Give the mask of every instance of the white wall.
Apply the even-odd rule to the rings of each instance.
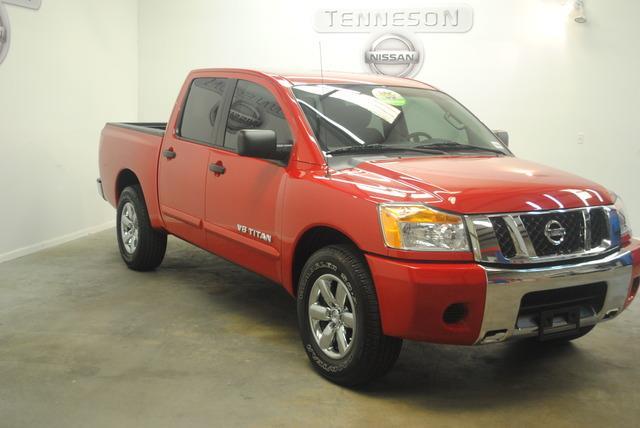
[[[521,157],[538,161],[588,177],[614,189],[625,198],[637,235],[640,230],[640,194],[634,188],[640,181],[640,138],[637,126],[640,97],[640,26],[635,22],[640,13],[640,2],[620,0],[586,0],[588,23],[581,25],[559,15],[561,0],[464,0],[474,8],[474,28],[466,34],[418,34],[425,47],[426,62],[418,78],[437,86],[459,99],[491,127],[506,129],[510,132],[513,150]],[[325,70],[362,71],[363,48],[370,34],[317,34],[312,27],[312,17],[317,8],[388,8],[415,7],[446,2],[360,0],[349,1],[239,1],[185,0],[178,2],[140,1],[140,86],[139,111],[141,120],[166,120],[179,87],[188,71],[193,68],[230,66],[296,70],[315,70],[319,69],[318,40],[322,40]],[[578,133],[584,134],[584,144],[578,145]]]
[[[7,5],[12,29],[12,44],[8,57],[0,67],[0,261],[95,230],[115,218],[113,211],[97,194],[95,180],[98,175],[97,150],[100,131],[107,120],[135,120],[137,116],[138,39],[137,2],[129,0],[44,0],[39,11]]]
[[[180,2],[146,0],[45,0],[39,12],[7,5],[12,25],[12,47],[0,71],[0,261],[95,230],[114,219],[113,210],[96,195],[94,181],[97,175],[97,142],[105,121],[132,120],[166,120],[185,74],[193,68],[230,66],[309,71],[319,69],[318,40],[322,40],[326,70],[364,71],[360,59],[369,34],[317,34],[312,27],[313,13],[319,8],[335,7],[370,8],[424,6],[427,2],[411,1],[352,0],[347,6],[342,1],[242,1],[184,0]],[[426,62],[418,78],[448,91],[479,115],[490,126],[510,130],[513,150],[520,156],[572,171],[600,182],[619,192],[626,200],[637,235],[640,230],[640,196],[633,186],[639,182],[640,141],[635,125],[640,107],[640,56],[638,52],[640,3],[621,0],[586,0],[589,23],[583,26],[559,17],[556,8],[564,0],[464,0],[475,9],[474,29],[464,34],[418,34],[425,46]],[[584,134],[584,144],[578,145],[578,133]]]

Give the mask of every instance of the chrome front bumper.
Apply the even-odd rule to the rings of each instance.
[[[601,259],[576,264],[524,269],[512,269],[484,267],[487,277],[487,288],[483,322],[476,344],[496,343],[517,337],[537,336],[538,332],[538,325],[522,328],[517,327],[520,308],[523,296],[532,292],[605,282],[607,286],[606,296],[602,309],[597,313],[588,315],[580,319],[580,326],[589,326],[617,316],[624,308],[632,278],[633,258],[630,251],[622,251]],[[562,331],[566,326],[553,324],[553,330]]]

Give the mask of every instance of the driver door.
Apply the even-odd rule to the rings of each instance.
[[[208,250],[252,270],[275,281],[280,281],[280,218],[277,214],[281,195],[286,179],[286,168],[282,162],[239,156],[237,152],[237,134],[240,129],[270,129],[275,131],[279,146],[291,145],[291,132],[280,106],[272,92],[264,86],[254,81],[238,80],[224,129],[221,133],[224,141],[221,147],[210,148],[209,156],[210,170],[206,177],[205,228]]]

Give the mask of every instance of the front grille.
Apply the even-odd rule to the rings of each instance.
[[[497,239],[502,252],[505,257],[510,258],[515,257],[516,253],[516,248],[505,221],[502,217],[494,217],[490,219]]]
[[[612,230],[610,217],[616,213],[613,207],[602,207],[571,209],[557,211],[482,215],[469,216],[468,221],[474,252],[477,260],[493,263],[507,264],[516,263],[538,263],[569,259],[584,256],[593,256],[601,254],[613,248]]]
[[[585,248],[584,226],[584,219],[581,211],[558,212],[557,213],[524,215],[521,216],[522,221],[529,235],[534,248],[538,256],[543,256],[569,254],[577,252]],[[564,239],[559,245],[555,245],[549,240],[545,234],[545,228],[548,223],[554,220],[561,224],[566,230],[566,234]]]
[[[604,240],[609,238],[609,227],[606,214],[603,208],[595,209],[590,211],[590,225],[591,239],[590,243],[592,248],[600,246]]]
[[[602,310],[606,296],[607,290],[607,284],[603,282],[592,284],[527,293],[522,297],[518,318],[525,317],[528,315],[538,316],[542,311],[554,310],[566,307],[579,307],[587,309],[586,313],[597,314]]]

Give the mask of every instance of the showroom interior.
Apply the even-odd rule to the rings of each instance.
[[[418,58],[409,78],[426,83],[458,100],[490,129],[508,131],[508,148],[517,158],[552,168],[528,175],[546,193],[556,169],[585,178],[624,199],[627,223],[640,229],[640,144],[637,127],[640,93],[640,3],[621,0],[567,0],[363,1],[254,1],[185,0],[180,2],[141,0],[0,0],[0,177],[3,183],[0,225],[0,426],[21,426],[515,426],[637,426],[640,373],[636,359],[640,349],[640,309],[637,303],[598,326],[587,336],[571,343],[534,345],[525,340],[481,346],[461,346],[405,340],[394,369],[364,386],[350,387],[332,383],[316,373],[300,341],[296,298],[271,278],[170,235],[163,263],[149,273],[127,269],[118,251],[116,209],[99,195],[101,133],[107,122],[167,123],[191,70],[217,68],[264,70],[283,76],[311,74],[329,80],[338,72],[373,74],[376,70],[365,59],[381,34],[401,34],[413,42]],[[240,239],[270,246],[272,237],[260,230],[242,231],[237,219]],[[366,27],[363,16],[385,15],[386,25]],[[640,251],[628,256],[636,276]],[[349,212],[335,208],[336,222]],[[147,163],[157,167],[158,155]],[[313,210],[312,198],[304,203]]]

